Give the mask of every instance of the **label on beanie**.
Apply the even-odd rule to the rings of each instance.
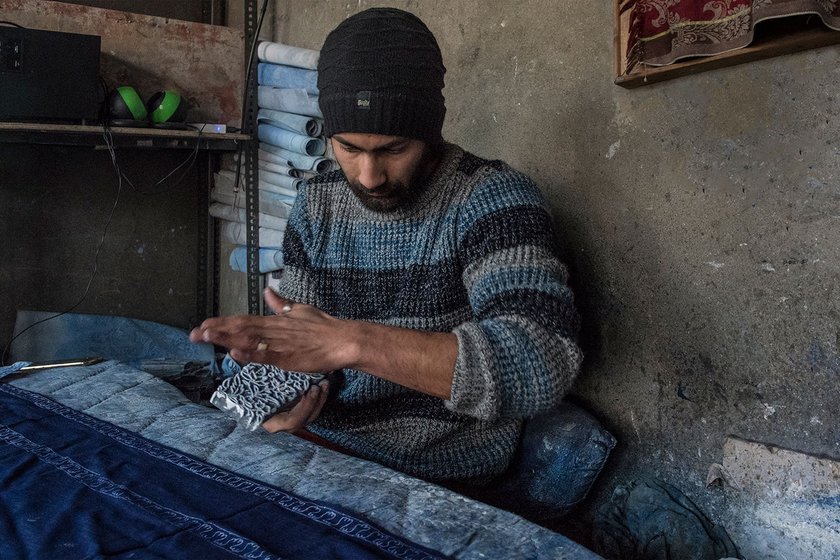
[[[357,92],[356,98],[356,102],[357,108],[362,109],[369,110],[370,108],[371,91],[367,90],[368,91],[361,91]]]

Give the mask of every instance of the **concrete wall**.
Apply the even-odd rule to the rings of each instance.
[[[837,459],[840,455],[840,413],[837,405],[840,376],[840,286],[840,47],[832,47],[711,72],[629,91],[612,84],[612,2],[444,0],[377,2],[286,0],[275,5],[275,38],[294,45],[319,49],[327,32],[348,15],[374,5],[397,6],[417,13],[437,35],[448,70],[445,93],[448,109],[445,137],[479,155],[504,159],[534,177],[550,202],[563,243],[584,322],[585,366],[574,392],[621,440],[589,506],[606,499],[614,486],[644,472],[676,484],[717,520],[733,526],[746,497],[704,484],[710,464],[721,462],[723,440],[729,435]],[[733,536],[744,551],[759,554],[753,536],[735,531]]]

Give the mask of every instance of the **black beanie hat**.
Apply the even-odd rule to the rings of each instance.
[[[329,137],[336,133],[349,132],[369,133],[420,139],[435,145],[442,142],[441,131],[446,110],[442,93],[445,69],[439,47],[433,35],[421,20],[408,12],[391,8],[371,8],[347,18],[328,35],[321,51],[318,66],[319,101],[324,117],[324,134]]]

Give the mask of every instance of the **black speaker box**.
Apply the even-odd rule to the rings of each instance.
[[[77,123],[96,120],[103,94],[99,82],[99,71],[101,40],[99,36],[27,29],[0,25],[0,121],[29,121]]]

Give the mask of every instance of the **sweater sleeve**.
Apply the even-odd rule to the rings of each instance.
[[[289,215],[283,241],[283,251],[284,267],[278,290],[280,295],[294,301],[314,305],[318,303],[315,292],[317,284],[313,280],[311,272],[311,257],[309,253],[314,244],[312,233],[312,225],[308,210],[308,199],[311,188],[307,181],[300,188],[294,204]]]
[[[459,217],[457,238],[459,257],[464,267],[462,276],[474,318],[454,329],[459,345],[450,400],[445,402],[448,409],[485,420],[503,417],[526,418],[554,407],[570,388],[578,372],[582,355],[575,341],[580,321],[567,282],[567,271],[556,255],[556,243],[551,216],[539,191],[529,178],[508,168],[482,180],[469,197]]]

